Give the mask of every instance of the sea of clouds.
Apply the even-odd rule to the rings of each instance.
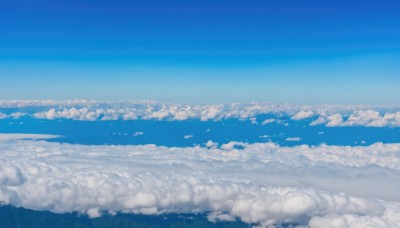
[[[312,120],[311,126],[323,124],[329,127],[352,126],[381,127],[400,127],[400,107],[394,106],[350,105],[316,105],[310,106],[286,104],[276,104],[264,102],[240,103],[213,105],[183,105],[164,102],[148,101],[116,102],[76,100],[64,101],[45,100],[41,101],[17,100],[0,100],[0,119],[10,118],[17,119],[25,116],[29,116],[38,119],[46,119],[50,120],[62,118],[67,119],[87,121],[106,120],[167,120],[180,121],[192,119],[198,119],[202,121],[219,121],[224,119],[235,118],[243,120],[249,119],[253,123],[258,124],[255,117],[262,115],[266,115],[271,114],[278,117],[286,116],[296,121],[304,120],[308,119]],[[262,124],[266,124],[275,122],[275,118],[269,118],[264,120],[260,120]],[[3,113],[8,109],[20,109],[11,113]],[[33,108],[36,111],[26,111]]]
[[[92,217],[98,217],[105,213],[112,214],[118,212],[147,214],[176,213],[207,213],[210,221],[230,221],[238,219],[250,224],[264,227],[289,223],[311,227],[400,227],[400,144],[386,144],[378,143],[368,146],[333,146],[323,145],[312,147],[306,145],[291,147],[284,147],[271,143],[261,143],[251,144],[236,142],[219,145],[211,141],[206,142],[201,146],[179,148],[150,145],[128,146],[93,146],[66,144],[38,140],[52,138],[48,135],[11,135],[3,134],[0,138],[0,203],[40,210],[47,210],[59,213],[74,212],[84,213]],[[31,137],[36,140],[23,140]]]

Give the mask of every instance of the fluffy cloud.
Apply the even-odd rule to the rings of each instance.
[[[208,140],[210,141],[206,141],[208,142],[204,145],[209,148],[213,147],[214,148],[218,146],[218,143],[212,141],[212,140]]]
[[[313,121],[310,125],[326,124],[326,126],[332,127],[345,126],[355,126],[378,127],[400,127],[400,112],[390,113],[386,113],[382,115],[377,111],[371,110],[362,110],[360,111],[355,111],[345,118],[340,114],[335,114],[331,115],[321,114],[317,120]]]
[[[291,117],[291,119],[296,120],[301,120],[309,118],[315,114],[311,111],[301,111],[297,113]]]
[[[400,186],[400,144],[384,144],[380,143],[364,147],[321,146],[313,147],[306,146],[282,147],[272,143],[249,144],[237,142],[225,144],[218,148],[215,144],[209,143],[209,147],[165,147],[152,145],[130,146],[91,146],[64,144],[41,141],[13,141],[9,140],[0,140],[0,202],[39,210],[48,210],[61,213],[75,211],[94,217],[118,211],[129,213],[155,214],[172,212],[183,213],[210,212],[209,219],[214,221],[238,218],[248,223],[265,226],[293,223],[313,227],[343,225],[348,226],[395,227],[399,225],[400,211],[398,190]]]
[[[69,101],[4,101],[0,100],[0,119],[9,118],[13,118],[17,119],[25,115],[40,119],[47,119],[51,120],[60,118],[85,121],[130,120],[155,120],[182,121],[192,119],[198,119],[202,121],[219,121],[225,119],[234,118],[242,120],[250,120],[252,123],[257,124],[257,116],[269,114],[275,117],[266,119],[260,124],[264,125],[274,122],[287,125],[290,123],[285,122],[285,118],[289,118],[296,121],[314,118],[309,125],[313,126],[323,124],[329,127],[356,126],[375,127],[400,127],[400,107],[388,106],[346,105],[322,105],[308,106],[281,104],[274,104],[263,102],[242,103],[244,104],[235,103],[220,105],[186,105],[149,101],[117,102],[109,102],[77,100]],[[4,113],[3,108],[19,108],[21,111],[14,113]],[[36,110],[35,113],[28,110]]]

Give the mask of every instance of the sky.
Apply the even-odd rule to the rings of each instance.
[[[344,1],[310,0],[237,1],[209,0],[178,1],[148,0],[144,1],[64,0],[51,1],[5,0],[0,2],[0,99],[61,99],[130,100],[154,99],[182,103],[218,103],[264,101],[306,104],[336,103],[343,104],[400,104],[400,23],[399,2],[388,0],[374,1],[348,0]]]

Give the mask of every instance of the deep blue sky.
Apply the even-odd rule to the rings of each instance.
[[[188,0],[177,1],[155,0],[132,1],[74,0],[31,1],[27,0],[0,0],[0,99],[41,99],[45,98],[62,99],[78,98],[95,99],[153,99],[189,103],[200,103],[241,102],[267,100],[275,102],[306,103],[345,103],[400,104],[400,28],[400,1],[310,0],[303,1],[295,0],[254,1]]]

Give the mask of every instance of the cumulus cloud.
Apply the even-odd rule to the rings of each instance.
[[[60,118],[89,121],[101,120],[105,121],[110,120],[135,120],[139,119],[148,120],[167,120],[182,121],[190,119],[198,119],[202,121],[218,121],[224,119],[235,118],[243,120],[249,119],[253,123],[257,123],[256,117],[260,115],[270,114],[278,116],[285,116],[289,117],[293,120],[301,120],[317,116],[317,119],[312,122],[311,125],[325,124],[332,127],[340,126],[396,127],[400,126],[400,107],[392,106],[343,105],[322,105],[308,106],[281,104],[274,104],[265,102],[239,103],[212,105],[186,105],[152,101],[113,102],[97,101],[74,100],[70,101],[54,101],[50,100],[44,101],[5,101],[0,100],[0,108],[18,108],[22,111],[14,114],[13,118],[18,118],[23,115],[28,115],[40,119],[53,119]],[[36,112],[32,113],[24,110],[30,107],[35,107]],[[273,117],[262,122],[266,124],[273,122]],[[9,114],[0,115],[3,118],[12,117]],[[348,118],[347,123],[343,120]]]
[[[218,146],[218,143],[212,141],[212,140],[208,140],[210,141],[206,141],[208,142],[204,145],[209,148],[213,147],[214,148]]]
[[[329,127],[357,126],[376,127],[400,127],[400,112],[390,113],[386,113],[382,115],[377,111],[371,110],[361,110],[359,111],[355,111],[345,118],[340,114],[335,114],[331,115],[321,114],[317,119],[313,121],[310,125],[315,126],[313,125],[325,124]]]
[[[309,118],[315,114],[311,111],[301,111],[297,113],[291,117],[291,119],[296,120],[301,120]]]
[[[184,213],[210,212],[209,219],[214,221],[229,220],[236,218],[248,223],[263,226],[291,223],[314,227],[345,224],[365,225],[389,227],[397,227],[400,216],[400,197],[398,193],[400,186],[400,144],[378,144],[356,147],[323,145],[314,147],[306,146],[284,147],[271,143],[250,144],[238,142],[225,143],[219,147],[210,143],[208,147],[167,147],[151,145],[131,146],[89,146],[65,144],[41,141],[0,140],[0,202],[17,206],[39,210],[48,210],[59,213],[76,211],[94,217],[118,211],[129,213],[156,214],[169,212]]]

